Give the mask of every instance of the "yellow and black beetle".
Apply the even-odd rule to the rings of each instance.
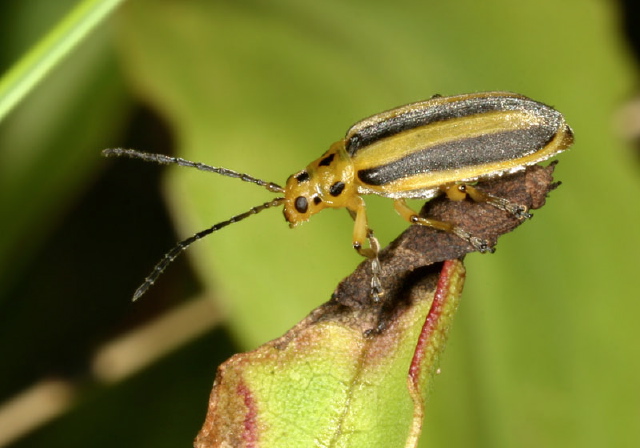
[[[524,96],[507,92],[488,92],[447,97],[435,96],[428,100],[407,105],[371,116],[353,125],[343,139],[333,144],[328,151],[301,171],[289,177],[285,187],[230,170],[162,155],[150,154],[128,149],[108,149],[103,151],[104,156],[126,156],[163,164],[177,164],[236,178],[284,195],[200,232],[181,242],[164,256],[134,295],[134,300],[143,295],[172,260],[193,242],[221,228],[272,207],[283,205],[285,218],[293,228],[325,208],[346,208],[354,220],[353,247],[362,255],[373,261],[372,292],[376,298],[381,291],[378,276],[380,268],[377,259],[379,245],[368,225],[363,194],[376,194],[393,199],[396,211],[409,222],[455,233],[482,252],[491,251],[486,242],[469,234],[454,224],[420,217],[404,203],[407,198],[429,199],[444,191],[451,200],[463,200],[468,194],[473,200],[487,202],[521,218],[529,217],[526,208],[497,197],[485,194],[468,184],[515,172],[547,159],[568,148],[573,142],[572,130],[558,111]],[[365,239],[369,241],[369,248],[364,247]]]

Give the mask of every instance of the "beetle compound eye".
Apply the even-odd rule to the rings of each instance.
[[[296,210],[300,213],[306,213],[308,209],[308,202],[306,198],[302,196],[300,196],[295,199],[295,203],[294,205]]]

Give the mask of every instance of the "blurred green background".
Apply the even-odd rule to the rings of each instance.
[[[177,261],[138,304],[130,304],[131,294],[161,255],[180,239],[271,198],[271,193],[237,181],[181,168],[163,169],[136,161],[101,159],[102,148],[121,146],[171,154],[248,173],[279,184],[322,153],[356,121],[377,112],[428,97],[486,90],[512,90],[552,105],[565,114],[577,137],[573,149],[560,156],[555,176],[563,183],[533,220],[500,240],[496,254],[467,256],[467,281],[459,313],[429,405],[421,447],[637,447],[640,443],[640,388],[638,263],[640,208],[640,166],[637,152],[619,136],[620,113],[638,85],[637,61],[627,31],[638,27],[617,2],[589,0],[518,2],[506,0],[432,2],[338,1],[274,1],[139,0],[127,2],[43,81],[0,125],[0,416],[11,398],[44,379],[60,379],[72,385],[73,399],[62,415],[6,445],[11,447],[74,446],[189,447],[202,423],[216,366],[234,352],[248,350],[281,334],[332,295],[333,287],[361,261],[350,247],[352,224],[346,212],[324,212],[297,230],[289,230],[279,211],[269,211],[199,242]],[[110,384],[97,380],[91,366],[96,354],[105,343],[193,300],[209,300],[224,323],[214,326],[142,372]],[[0,63],[5,71],[77,3],[73,1],[21,0],[0,5],[0,25],[4,31]],[[371,225],[385,245],[406,227],[386,199],[368,198]]]

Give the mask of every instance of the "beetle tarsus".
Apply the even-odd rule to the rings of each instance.
[[[478,252],[483,253],[492,253],[496,251],[489,243],[489,242],[481,238],[473,236],[465,230],[458,227],[453,227],[452,231],[455,235],[472,245]]]
[[[495,252],[495,248],[491,247],[487,241],[476,237],[471,237],[470,242],[473,246],[476,249],[481,253],[493,253]]]
[[[530,219],[534,216],[530,213],[528,213],[528,207],[521,205],[517,205],[513,204],[514,208],[513,211],[509,210],[512,214],[518,218],[523,220],[528,219]]]
[[[388,317],[385,316],[387,310],[381,309],[376,326],[367,330],[362,333],[365,338],[371,338],[379,335],[387,328]]]
[[[510,214],[519,219],[523,220],[532,218],[532,214],[528,213],[528,207],[524,205],[513,203],[509,200],[488,194],[483,194],[487,197],[486,202],[496,208],[504,211]]]
[[[378,241],[373,234],[373,231],[369,228],[367,236],[369,240],[370,249],[372,253],[371,260],[371,271],[372,275],[371,280],[371,294],[372,300],[376,303],[380,302],[384,292],[380,278],[382,271],[381,265],[378,256],[380,246]]]

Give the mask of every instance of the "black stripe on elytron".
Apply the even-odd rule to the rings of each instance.
[[[391,182],[419,174],[435,173],[445,171],[476,166],[484,164],[518,159],[538,151],[549,143],[556,134],[556,128],[552,126],[537,126],[532,128],[514,130],[483,135],[471,138],[457,140],[425,148],[414,152],[406,156],[384,165],[358,171],[358,178],[364,185],[382,186]]]
[[[404,131],[437,122],[441,122],[462,117],[467,117],[495,111],[520,110],[544,117],[549,121],[556,122],[561,115],[550,107],[527,98],[519,97],[500,96],[484,97],[463,97],[457,101],[425,107],[419,107],[388,119],[363,128],[347,138],[346,146],[347,153],[353,158],[360,149],[380,140],[400,133]],[[355,124],[352,128],[359,125]]]

